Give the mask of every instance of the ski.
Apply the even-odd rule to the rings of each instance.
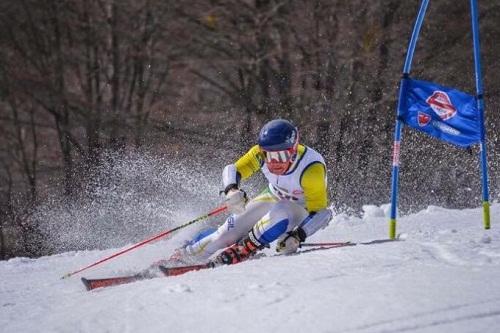
[[[134,275],[107,278],[93,279],[89,279],[82,277],[81,280],[87,290],[90,291],[95,289],[100,288],[115,286],[134,282],[147,279],[151,279],[155,277],[150,274],[139,273]],[[213,263],[206,263],[208,264],[192,265],[188,266],[172,267],[158,266],[164,276],[174,276],[183,274],[189,271],[193,271],[213,267]]]
[[[312,247],[316,249],[326,249],[340,247],[349,246],[366,245],[370,245],[395,242],[403,241],[406,239],[406,235],[399,235],[394,239],[377,239],[369,241],[363,242],[353,242],[349,241],[343,242],[329,242],[307,243],[301,243],[299,247]],[[307,251],[300,251],[305,253]],[[301,252],[296,252],[299,253]]]
[[[148,271],[149,273],[142,272],[134,275],[99,279],[94,279],[80,278],[88,291],[96,289],[135,282],[141,280],[154,278],[155,276]],[[365,245],[383,243],[392,241],[388,239],[381,239],[368,242],[354,243],[349,241],[343,242],[313,243],[304,243],[302,246],[309,249],[297,252],[290,255],[301,255],[299,254],[319,250],[326,250],[334,248],[344,247],[348,246]],[[189,272],[212,268],[219,266],[213,262],[207,262],[209,263],[172,267],[167,267],[162,265],[154,266],[158,267],[165,277],[169,277],[181,275]],[[272,255],[276,257],[280,255]]]
[[[167,277],[180,275],[184,274],[188,272],[201,270],[204,269],[213,268],[215,267],[214,263],[210,262],[205,264],[190,265],[174,267],[159,266],[159,268],[163,274]]]
[[[152,278],[141,274],[134,274],[136,275],[107,278],[97,279],[87,279],[82,277],[81,280],[84,285],[88,291],[98,288],[113,286],[134,282],[145,279]]]
[[[302,243],[298,246],[301,247],[311,247],[328,248],[332,248],[348,246],[353,246],[357,244],[347,241],[345,242],[332,242],[312,243]]]
[[[163,274],[167,277],[176,276],[184,274],[189,272],[218,267],[218,266],[222,265],[214,262],[209,262],[204,264],[190,265],[174,267],[168,267],[160,265],[159,268]],[[304,246],[307,247],[314,247],[314,249],[310,249],[302,251],[297,252],[291,255],[297,255],[315,250],[323,250],[347,246],[353,246],[357,244],[348,241],[346,242],[317,243],[309,243]],[[257,259],[255,256],[253,259]],[[252,258],[249,259],[252,260]]]

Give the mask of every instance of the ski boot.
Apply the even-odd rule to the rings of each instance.
[[[252,237],[247,237],[227,248],[220,253],[213,261],[214,265],[229,265],[238,263],[247,259],[253,256],[259,250],[263,249],[265,246],[261,244],[257,241],[250,238]]]

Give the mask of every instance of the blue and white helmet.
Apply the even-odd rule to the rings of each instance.
[[[277,175],[281,175],[286,173],[297,155],[298,141],[298,129],[288,121],[283,119],[277,119],[269,122],[264,125],[259,134],[258,143],[264,155],[265,162],[270,172]]]
[[[258,143],[262,150],[267,151],[279,151],[292,149],[296,149],[298,142],[298,131],[296,127],[292,125],[289,121],[282,119],[276,119],[271,121],[270,121],[263,126],[260,132],[258,139]]]

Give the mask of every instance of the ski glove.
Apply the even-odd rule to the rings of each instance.
[[[299,227],[293,231],[287,232],[283,238],[279,240],[276,247],[276,252],[284,254],[290,254],[295,253],[300,246],[300,243],[304,242],[306,238],[306,235],[303,229]]]
[[[231,189],[225,194],[225,198],[224,203],[227,207],[230,212],[234,214],[240,214],[244,212],[246,203],[248,200],[246,192],[240,189],[234,188],[232,189]]]

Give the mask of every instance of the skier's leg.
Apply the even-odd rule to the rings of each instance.
[[[282,200],[272,207],[272,209],[259,220],[254,226],[252,230],[257,241],[262,244],[269,244],[287,232],[292,230],[300,224],[308,215],[307,210],[302,206],[287,200]]]
[[[270,210],[278,200],[268,191],[264,191],[259,195],[248,203],[245,211],[241,214],[229,216],[224,223],[214,232],[192,244],[186,247],[186,253],[202,260],[206,259],[219,250],[231,245],[246,236],[256,222]]]
[[[227,248],[219,254],[215,260],[216,263],[227,264],[234,264],[247,259],[253,255],[259,250],[265,247],[286,232],[291,230],[297,226],[308,214],[306,210],[301,206],[286,200],[283,200],[278,202],[256,223],[248,234],[237,243]]]
[[[313,214],[309,214],[304,218],[298,219],[299,224],[295,223],[292,223],[286,233],[279,237],[276,247],[276,251],[282,254],[291,254],[296,252],[300,246],[300,244],[306,240],[306,238],[312,235],[320,229],[325,228],[328,224],[332,217],[332,211],[328,207]],[[295,216],[301,216],[300,214]]]

